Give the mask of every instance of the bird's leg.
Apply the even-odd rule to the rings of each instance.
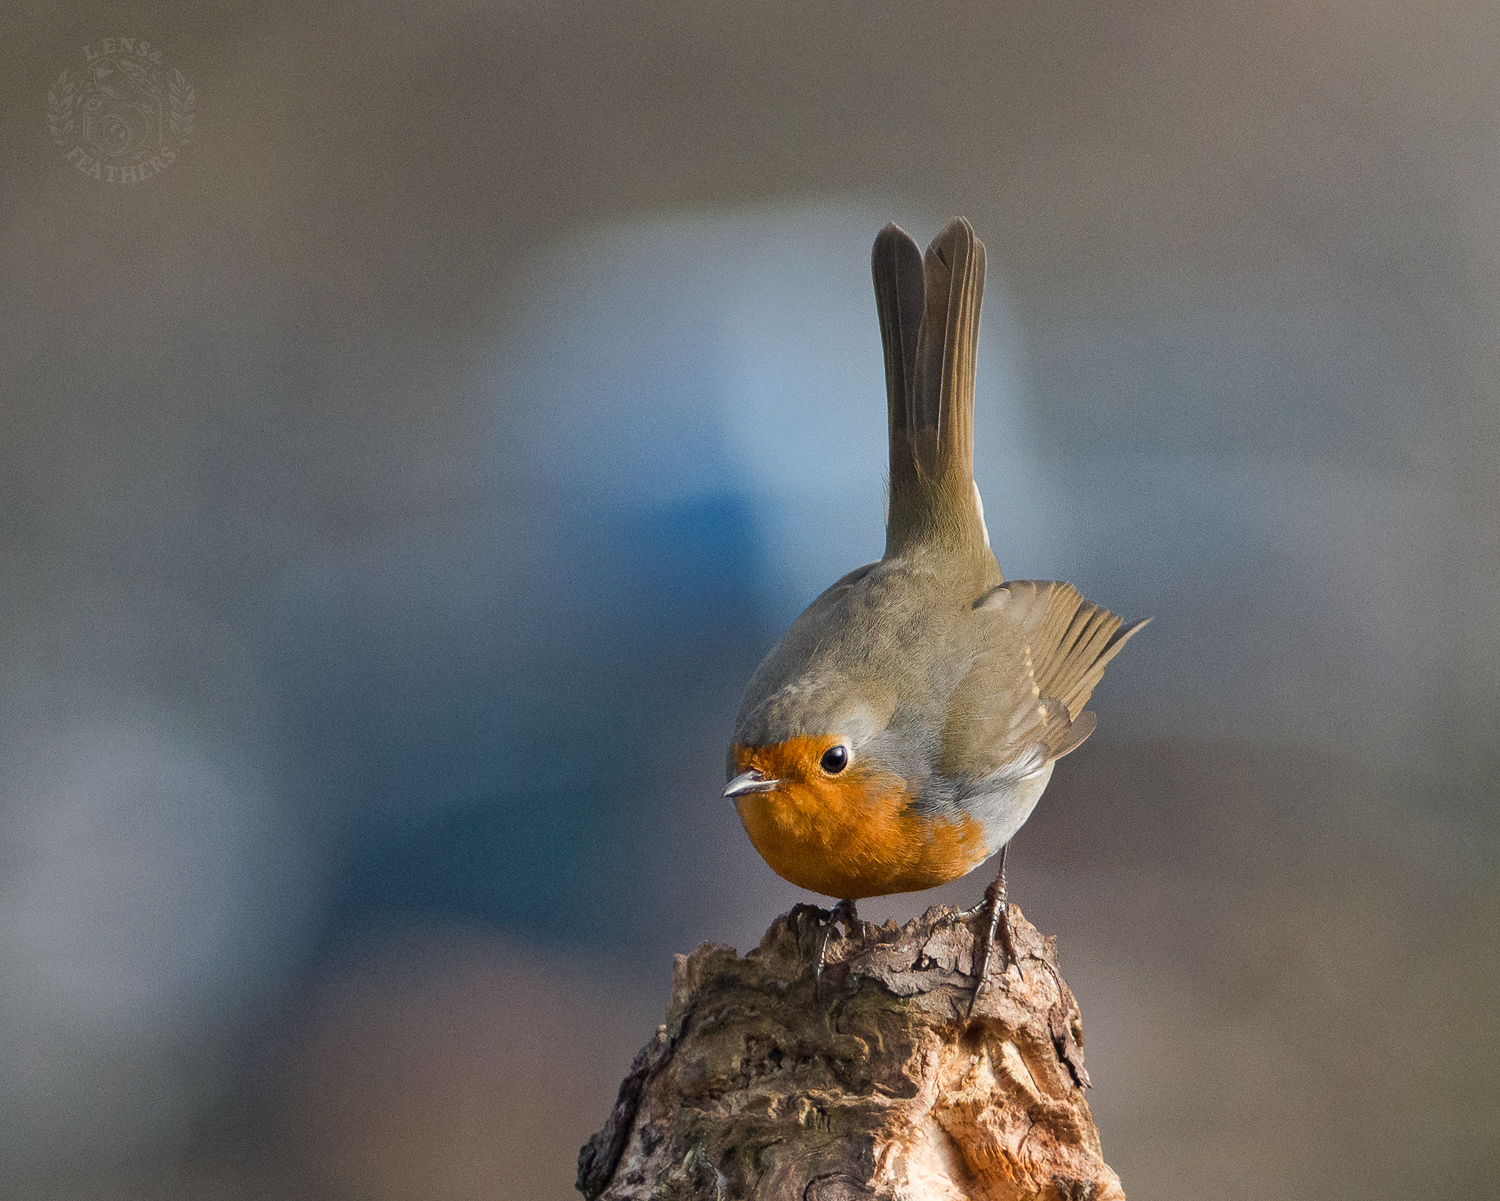
[[[988,922],[984,937],[975,948],[974,967],[978,980],[970,1005],[971,1014],[980,994],[986,986],[989,963],[998,931],[1003,955],[1002,976],[1013,962],[1019,967],[1014,948],[1008,914],[1008,900],[1005,881],[1005,861],[1008,843],[1001,849],[998,875],[985,891],[984,904],[988,910]]]
[[[829,915],[828,922],[821,941],[815,969],[815,991],[820,989],[822,975],[826,960],[826,953],[833,934],[839,921],[843,920],[846,935],[852,931],[858,921],[855,902],[849,899],[841,899]]]

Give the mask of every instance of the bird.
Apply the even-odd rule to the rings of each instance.
[[[956,216],[937,234],[925,252],[894,222],[879,231],[870,261],[885,362],[889,448],[886,544],[882,559],[849,571],[813,600],[753,672],[735,720],[723,796],[732,800],[753,846],[776,873],[798,887],[838,900],[818,954],[818,979],[836,920],[852,928],[859,899],[929,889],[963,876],[999,854],[999,871],[980,903],[960,917],[988,909],[985,936],[976,942],[974,1003],[984,988],[998,931],[1005,958],[1002,975],[1014,964],[1005,880],[1005,849],[1038,803],[1058,759],[1076,749],[1095,730],[1096,716],[1085,708],[1107,665],[1150,618],[1128,623],[1062,581],[1005,580],[991,545],[973,469],[975,377],[986,251],[968,220]]]

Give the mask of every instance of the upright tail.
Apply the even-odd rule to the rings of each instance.
[[[890,493],[886,556],[893,557],[915,542],[939,541],[974,551],[988,544],[973,478],[973,406],[979,323],[986,251],[966,219],[955,218],[938,234],[922,257],[914,241],[893,223],[880,232],[872,253],[872,268],[886,361],[890,442]]]

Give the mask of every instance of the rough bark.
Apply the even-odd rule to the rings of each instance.
[[[708,945],[677,959],[667,1019],[633,1063],[607,1124],[580,1152],[578,1187],[590,1201],[757,1198],[772,1201],[853,1201],[857,1198],[995,1201],[1124,1201],[1120,1180],[1104,1162],[1088,1105],[1079,1009],[1056,967],[1055,939],[1044,939],[1013,906],[1010,911],[1018,964],[1001,976],[997,961],[970,1015],[975,919],[958,919],[952,909],[935,908],[901,928],[862,923],[831,938],[820,986],[813,970],[829,914],[801,904],[772,924],[758,948],[741,958],[733,948]]]

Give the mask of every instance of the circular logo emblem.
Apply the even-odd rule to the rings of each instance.
[[[48,127],[53,140],[64,150],[64,158],[82,173],[108,183],[139,183],[167,170],[188,143],[193,132],[195,95],[183,72],[162,65],[162,51],[141,40],[114,35],[83,47],[83,66],[66,68],[48,91]]]

